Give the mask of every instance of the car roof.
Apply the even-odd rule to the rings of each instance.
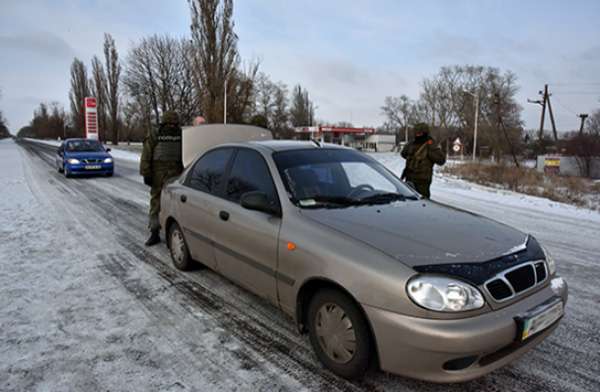
[[[235,144],[239,146],[254,147],[259,149],[268,150],[275,152],[294,150],[305,149],[333,148],[336,149],[348,149],[346,147],[330,143],[323,143],[316,141],[281,140],[266,140],[262,141],[252,141]]]
[[[79,141],[92,141],[99,142],[99,141],[94,139],[80,138],[68,138],[63,140],[64,142]]]

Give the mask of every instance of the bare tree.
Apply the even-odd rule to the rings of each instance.
[[[421,85],[422,89],[418,100],[409,111],[408,98],[386,99],[382,109],[392,127],[403,122],[400,113],[408,114],[410,118],[409,124],[413,122],[426,122],[431,126],[435,137],[448,147],[449,142],[455,138],[460,137],[469,150],[472,146],[475,113],[472,94],[477,94],[479,101],[479,126],[478,145],[489,148],[498,158],[510,151],[510,146],[519,149],[522,129],[521,113],[522,109],[517,103],[515,97],[517,91],[516,76],[510,72],[501,73],[498,68],[479,66],[444,66],[434,75],[423,80]],[[498,114],[503,119],[502,123],[507,131],[508,141],[498,121]]]
[[[92,76],[89,83],[91,87],[90,89],[92,94],[96,99],[97,103],[97,114],[99,134],[99,139],[102,141],[106,141],[107,130],[108,126],[107,117],[107,80],[103,65],[98,57],[94,56],[92,59]]]
[[[275,98],[276,84],[271,81],[267,75],[262,72],[258,74],[255,86],[255,94],[256,102],[254,103],[255,107],[255,112],[263,116],[267,119],[271,119],[275,105]]]
[[[239,123],[243,123],[247,122],[252,113],[252,108],[254,104],[255,90],[255,82],[258,71],[259,63],[251,63],[244,69],[235,69],[227,84],[227,115],[230,122]]]
[[[592,114],[589,118],[588,118],[586,127],[587,133],[596,137],[600,137],[600,109],[596,109]]]
[[[193,63],[193,48],[189,40],[183,39],[179,40],[166,36],[154,36],[143,39],[130,50],[127,59],[127,66],[125,71],[124,82],[129,97],[138,103],[144,102],[151,110],[155,123],[159,122],[161,113],[167,110],[174,110],[178,112],[183,123],[191,123],[194,116],[200,114],[200,105],[199,98],[194,86]]]
[[[85,65],[81,60],[74,58],[71,67],[71,86],[69,96],[72,120],[75,131],[78,136],[83,136],[85,133],[85,121],[84,98],[90,95],[90,91],[88,83],[87,72]]]
[[[401,95],[400,97],[391,97],[389,96],[385,98],[384,104],[381,108],[382,112],[386,117],[389,128],[393,129],[396,136],[396,144],[398,144],[400,140],[400,132],[404,131],[404,140],[408,139],[408,131],[409,125],[414,124],[416,117],[416,104],[409,98],[405,95]]]
[[[21,129],[18,134],[19,137],[29,137],[50,139],[54,139],[74,136],[74,135],[66,133],[67,129],[66,124],[68,117],[62,105],[57,102],[48,103],[40,103],[38,107],[34,110],[33,117],[28,126]]]
[[[150,106],[142,101],[136,100],[129,100],[122,105],[122,117],[123,119],[122,130],[120,134],[122,141],[130,142],[135,141],[141,141],[143,140],[147,130],[152,126],[152,115]]]
[[[225,93],[235,101],[238,97],[232,94],[241,89],[247,90],[248,80],[240,76],[238,69],[240,61],[237,49],[237,36],[234,31],[233,12],[233,0],[188,0],[191,12],[191,25],[192,39],[194,46],[194,72],[204,117],[209,123],[222,122],[223,118],[224,99]],[[247,84],[240,87],[236,84]],[[228,104],[233,102],[228,99]],[[231,106],[236,107],[235,103]]]
[[[283,83],[276,83],[273,98],[273,110],[270,122],[271,129],[275,137],[282,138],[289,138],[291,135],[291,129],[289,125],[289,114],[288,109],[289,103],[287,86]]]
[[[118,144],[119,134],[119,102],[120,98],[119,93],[119,89],[121,69],[118,53],[114,40],[110,34],[105,33],[104,38],[104,52],[106,72],[106,98],[107,96],[106,106],[109,117],[109,121],[112,139],[112,144]]]
[[[293,127],[304,126],[312,126],[314,121],[314,105],[310,99],[308,91],[303,89],[301,85],[297,85],[294,89],[292,95],[292,101],[290,111],[290,120]]]
[[[10,133],[8,129],[8,125],[6,120],[3,115],[2,111],[0,111],[0,138],[5,138],[10,136]],[[0,90],[0,99],[2,95],[2,93],[1,88]]]

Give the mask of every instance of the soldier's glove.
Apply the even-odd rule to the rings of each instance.
[[[145,176],[143,177],[144,183],[144,184],[148,186],[152,186],[152,176]]]
[[[405,167],[401,175],[401,180],[404,180],[405,181],[407,177],[407,170]]]

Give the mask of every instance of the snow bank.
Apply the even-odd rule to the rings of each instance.
[[[139,163],[140,161],[140,154],[138,153],[133,152],[124,150],[118,148],[108,147],[111,148],[110,154],[116,159]]]
[[[600,223],[600,212],[563,203],[552,201],[546,198],[527,195],[511,191],[492,188],[445,176],[435,173],[432,189],[432,199],[444,202],[459,203],[460,207],[467,208],[471,200],[483,201],[501,204],[506,206],[546,213],[550,212],[555,215],[571,218],[580,218]],[[397,153],[371,153],[370,155],[380,162],[397,175],[401,175],[405,165],[405,160]]]

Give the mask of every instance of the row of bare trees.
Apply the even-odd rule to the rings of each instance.
[[[195,117],[203,116],[208,123],[230,122],[235,123],[250,123],[270,128],[279,137],[289,136],[293,126],[313,125],[315,108],[306,90],[297,84],[291,93],[286,83],[271,81],[268,76],[259,71],[259,62],[243,62],[237,50],[238,39],[234,29],[232,0],[188,0],[191,16],[191,36],[178,38],[166,35],[151,35],[133,43],[122,61],[113,38],[109,33],[104,35],[103,58],[93,56],[89,69],[78,57],[73,60],[70,71],[71,83],[69,95],[70,115],[67,132],[57,133],[52,137],[73,136],[83,136],[85,125],[84,97],[96,96],[99,136],[102,141],[111,140],[115,145],[119,141],[141,141],[147,130],[159,123],[161,114],[168,110],[177,110],[183,124],[191,124]],[[37,127],[26,129],[29,134]],[[39,109],[34,116],[34,121],[38,116]]]
[[[409,127],[419,122],[426,122],[432,127],[434,135],[447,147],[452,139],[461,138],[467,150],[471,151],[475,117],[475,94],[478,98],[479,122],[478,142],[479,148],[483,152],[500,156],[510,152],[511,148],[517,148],[521,145],[522,133],[521,106],[517,103],[515,96],[518,90],[516,75],[510,71],[502,72],[498,68],[481,66],[457,66],[444,66],[432,77],[424,79],[421,84],[421,93],[417,99],[412,99],[405,95],[394,97],[386,97],[381,110],[387,120],[385,127],[398,135],[399,140],[407,139]]]
[[[103,47],[104,63],[96,55],[91,60],[91,77],[88,78],[87,66],[78,57],[73,60],[70,71],[71,79],[71,84],[69,96],[72,126],[82,135],[85,125],[84,97],[96,96],[97,104],[97,111],[100,140],[106,140],[111,139],[114,145],[118,143],[119,135],[121,108],[121,94],[120,90],[121,78],[121,65],[114,38],[109,34],[105,34]]]
[[[10,137],[10,133],[8,129],[8,125],[6,120],[1,110],[0,111],[0,139]],[[2,95],[1,89],[0,92],[0,99]]]
[[[33,117],[30,124],[20,129],[17,135],[19,137],[32,137],[53,139],[77,136],[73,129],[68,126],[68,116],[61,104],[57,102],[52,102],[48,104],[44,103],[40,103],[38,107],[34,110]]]
[[[596,173],[600,171],[600,109],[596,109],[589,118],[585,127],[584,132],[575,131],[568,133],[560,144],[564,151],[568,154],[576,157],[576,161],[581,175],[587,177],[591,177],[594,173],[594,166],[596,166]]]
[[[120,140],[141,140],[148,128],[158,123],[162,113],[168,110],[177,110],[183,124],[191,124],[195,116],[203,116],[208,123],[228,122],[235,123],[250,123],[267,127],[280,136],[289,135],[293,126],[312,125],[315,108],[306,90],[299,85],[294,88],[290,98],[290,91],[284,83],[271,81],[268,76],[260,72],[258,62],[243,63],[236,47],[238,39],[234,31],[233,0],[188,0],[191,16],[191,36],[178,38],[166,35],[153,35],[141,39],[130,47],[124,61],[120,61],[114,40],[110,34],[105,34],[103,50],[104,58],[92,57],[90,75],[84,62],[75,58],[71,66],[71,86],[69,95],[71,114],[71,128],[83,136],[85,116],[83,104],[85,96],[96,96],[100,138],[116,143]]]

